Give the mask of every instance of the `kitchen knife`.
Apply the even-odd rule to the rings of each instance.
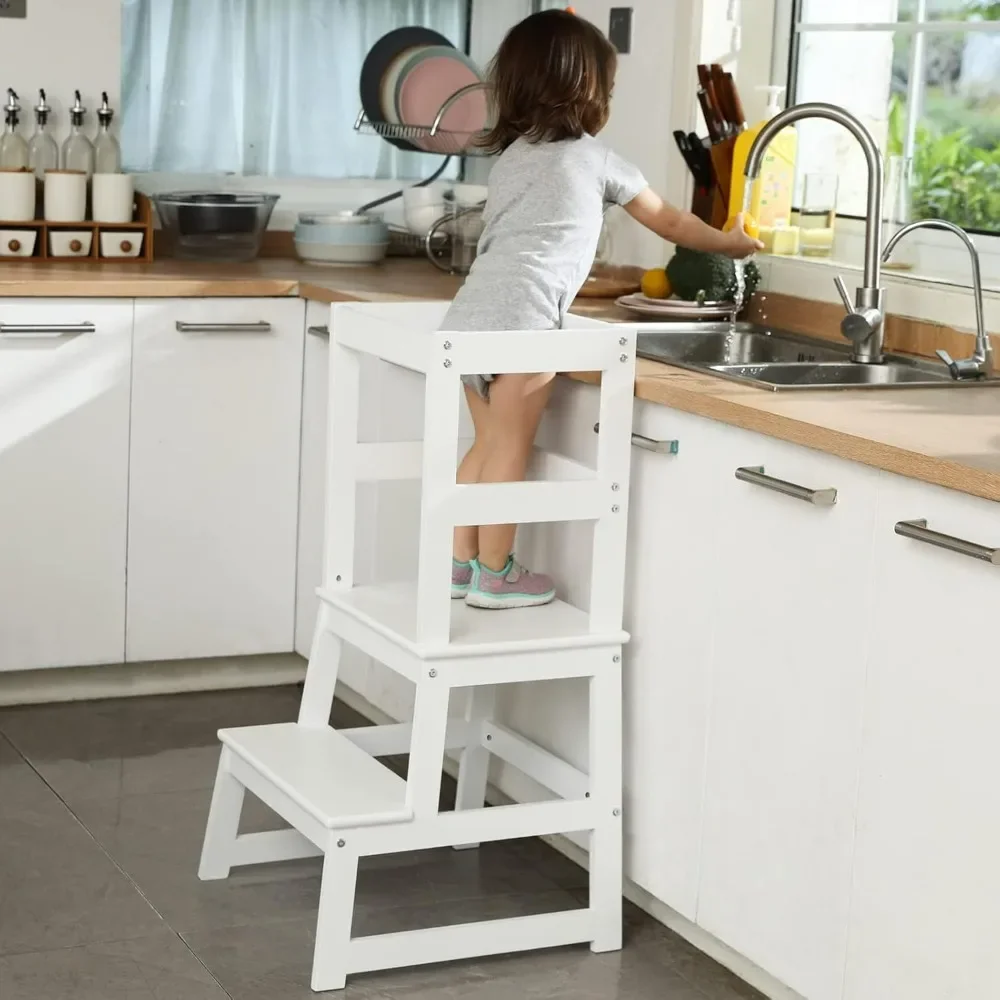
[[[746,117],[742,102],[732,74],[727,72],[725,76],[729,100],[733,113],[734,111],[733,121],[736,127],[737,131],[742,132],[747,126]]]
[[[701,87],[698,92],[698,100],[702,110],[710,140],[714,145],[725,138],[725,129],[721,119],[717,116],[707,92]]]

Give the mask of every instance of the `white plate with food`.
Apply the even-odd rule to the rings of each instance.
[[[665,320],[717,319],[732,316],[736,311],[735,303],[708,301],[701,303],[676,299],[653,299],[641,293],[620,296],[615,302],[621,307],[640,316]]]

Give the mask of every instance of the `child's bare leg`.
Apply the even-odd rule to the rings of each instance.
[[[552,381],[525,395],[525,389],[537,375],[499,375],[491,385],[486,417],[487,450],[478,481],[484,483],[518,482],[524,480],[538,427],[552,388]],[[479,562],[488,569],[499,572],[505,567],[512,550],[517,525],[483,525],[478,529]]]
[[[456,480],[460,484],[478,483],[488,452],[487,433],[488,403],[474,390],[466,385],[465,393],[475,429],[475,438],[472,446],[463,458],[458,468]],[[479,553],[479,526],[457,526],[454,532],[453,557],[460,562],[466,562],[477,557]]]

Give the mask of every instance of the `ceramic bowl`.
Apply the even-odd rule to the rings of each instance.
[[[295,240],[295,247],[298,257],[308,263],[327,266],[360,265],[368,265],[380,262],[386,255],[388,248],[388,241],[371,244],[345,244],[333,245],[317,242]]]
[[[300,223],[294,228],[294,239],[304,243],[333,245],[375,245],[388,241],[388,226],[379,219],[366,224],[316,224],[308,225]]]

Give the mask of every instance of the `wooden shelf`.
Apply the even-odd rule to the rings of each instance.
[[[132,221],[124,223],[103,223],[90,220],[79,222],[53,222],[38,218],[27,221],[0,221],[0,230],[33,232],[37,233],[34,250],[31,256],[0,255],[0,263],[48,260],[67,262],[75,260],[112,260],[118,263],[150,263],[153,259],[153,212],[150,198],[138,192],[135,197],[135,214]],[[88,255],[56,256],[50,253],[48,235],[52,231],[75,231],[91,233],[91,246]],[[118,256],[103,256],[100,247],[100,237],[102,233],[140,233],[142,240],[141,252],[136,257]],[[39,197],[39,206],[43,203]]]

